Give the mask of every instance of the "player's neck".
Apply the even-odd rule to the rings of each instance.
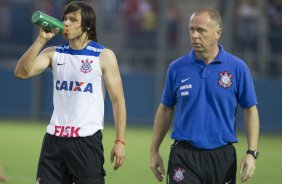
[[[69,44],[72,49],[76,50],[80,50],[84,48],[88,45],[91,40],[88,39],[87,35],[83,35],[85,34],[82,35],[78,38],[71,40],[69,40]]]
[[[196,52],[197,58],[201,59],[207,64],[211,63],[215,58],[218,54],[219,53],[219,49],[220,48],[216,47],[215,48],[205,52],[197,53]]]

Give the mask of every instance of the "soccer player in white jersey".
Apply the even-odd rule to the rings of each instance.
[[[14,72],[16,77],[22,79],[26,79],[38,75],[48,68],[52,68],[54,87],[53,94],[54,110],[44,138],[38,165],[36,182],[40,184],[71,184],[75,183],[84,184],[101,184],[105,183],[105,172],[103,166],[104,160],[101,130],[104,128],[104,104],[105,92],[108,91],[112,104],[115,123],[116,135],[111,153],[111,161],[114,162],[114,170],[118,169],[125,162],[125,146],[126,112],[125,102],[121,78],[117,62],[115,55],[112,51],[97,43],[96,25],[96,19],[95,12],[92,7],[81,1],[73,1],[65,7],[63,20],[66,30],[63,35],[67,42],[58,46],[43,48],[47,42],[53,38],[58,32],[57,28],[51,32],[46,32],[41,28],[38,36],[32,45],[23,55],[19,60]]]

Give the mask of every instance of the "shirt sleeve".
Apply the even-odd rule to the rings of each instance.
[[[254,105],[257,105],[257,98],[256,96],[254,84],[251,73],[249,69],[245,63],[240,70],[239,73],[238,90],[238,102],[242,108],[248,108]]]
[[[164,88],[161,101],[165,106],[170,107],[174,106],[176,103],[176,97],[174,87],[174,71],[171,66],[170,66],[168,70],[166,75],[166,79]]]

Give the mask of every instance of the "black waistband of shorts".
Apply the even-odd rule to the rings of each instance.
[[[231,146],[233,146],[233,144],[232,143],[228,143],[225,145],[215,148],[212,149],[198,148],[192,145],[191,142],[185,141],[179,141],[175,140],[173,144],[173,146],[180,146],[187,149],[198,150],[203,151],[207,151],[218,150],[227,148]]]
[[[59,141],[65,141],[63,142],[70,141],[75,141],[89,138],[91,137],[100,136],[102,135],[102,131],[100,130],[99,130],[92,135],[87,136],[83,137],[61,137],[50,134],[47,132],[46,131],[45,136],[50,138],[51,139]]]

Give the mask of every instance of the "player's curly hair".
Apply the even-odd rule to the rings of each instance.
[[[66,5],[64,12],[64,16],[69,13],[71,12],[75,12],[79,10],[80,10],[81,14],[81,25],[83,33],[85,30],[89,39],[95,41],[95,42],[99,41],[97,40],[96,21],[96,17],[94,9],[89,5],[86,3],[82,1],[73,1]]]

